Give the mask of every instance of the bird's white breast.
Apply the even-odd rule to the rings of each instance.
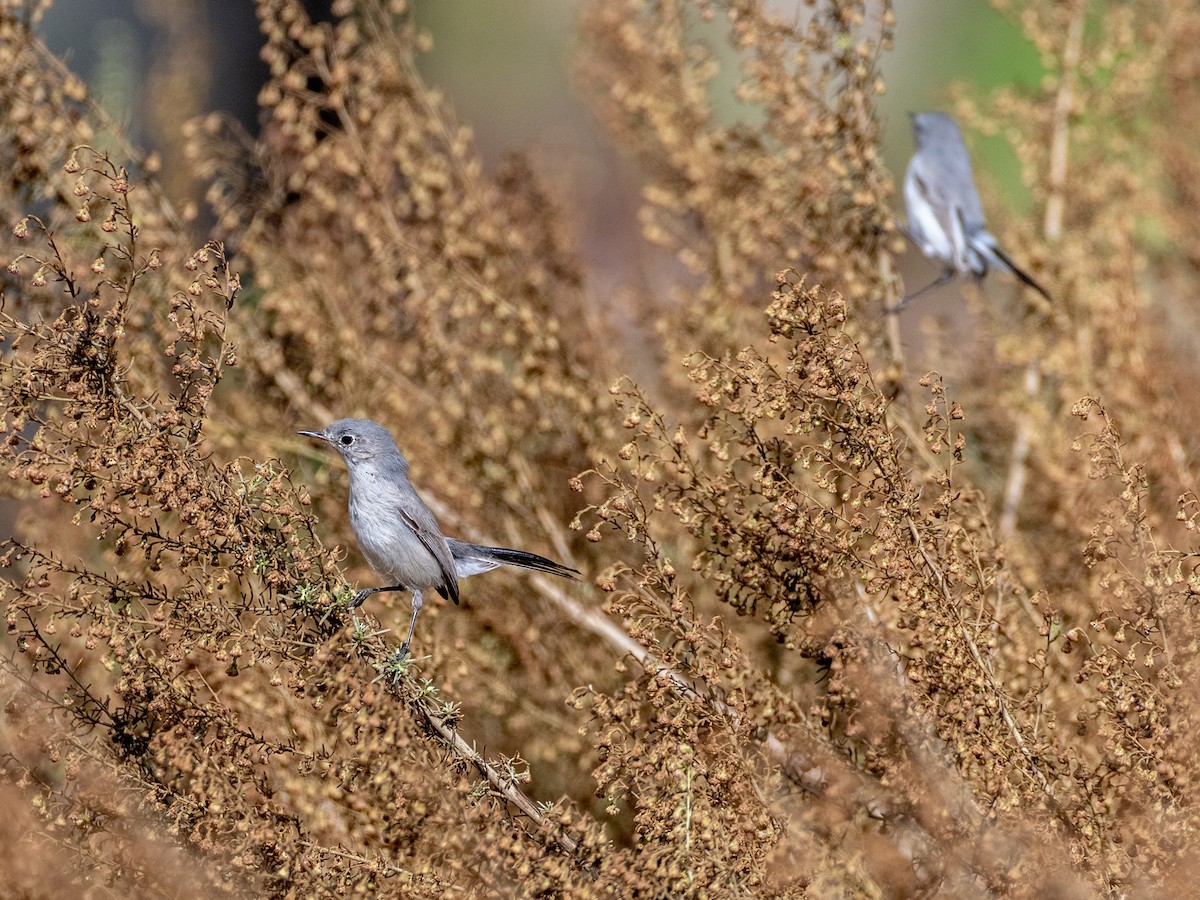
[[[441,587],[444,579],[438,562],[406,522],[400,510],[400,498],[371,470],[360,472],[352,480],[349,508],[351,524],[361,549],[372,567],[388,581],[420,589]]]

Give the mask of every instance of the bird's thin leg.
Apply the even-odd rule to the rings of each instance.
[[[420,590],[414,588],[412,591],[412,617],[407,638],[399,650],[396,655],[397,660],[402,659],[407,655],[415,628],[415,623],[423,602],[422,594]]]
[[[347,608],[352,610],[363,604],[368,597],[377,593],[409,590],[407,586],[402,584],[397,585],[364,589],[357,592]]]
[[[953,278],[957,274],[955,269],[948,268],[934,281],[928,285],[905,297],[898,303],[890,307],[885,307],[885,312],[893,314],[898,312],[914,300],[926,293],[940,286]]]
[[[896,226],[897,230],[915,246],[919,250],[923,252],[922,244],[908,226],[903,224],[897,224]]]

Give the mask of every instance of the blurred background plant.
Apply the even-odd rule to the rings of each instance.
[[[663,896],[1150,895],[1188,885],[1195,851],[1195,561],[1194,248],[1197,12],[1162,5],[754,2],[392,3],[81,3],[28,1],[0,10],[0,165],[4,166],[3,461],[13,538],[4,549],[0,787],[11,813],[0,826],[12,894],[316,895],[367,892]],[[343,415],[368,415],[394,430],[446,532],[547,553],[584,569],[592,581],[575,587],[505,571],[465,584],[462,609],[430,604],[419,625],[415,660],[394,661],[408,599],[381,597],[351,618],[348,585],[374,583],[351,542],[342,467],[293,434]],[[1056,297],[1050,305],[1001,278],[949,288],[890,320],[881,309],[933,273],[895,234],[895,180],[909,154],[907,108],[951,110],[969,137],[993,231]]]

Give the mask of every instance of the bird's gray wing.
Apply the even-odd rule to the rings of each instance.
[[[982,227],[978,196],[971,179],[968,159],[951,154],[949,160],[931,161],[924,158],[914,160],[913,177],[917,189],[926,200],[942,232],[950,245],[951,256],[948,263],[960,272],[972,271],[968,248],[970,235],[977,219]],[[943,171],[928,171],[937,163],[946,167]]]
[[[947,196],[946,192],[940,189],[940,184],[936,177],[925,177],[921,166],[914,166],[913,177],[915,185],[928,204],[935,217],[942,232],[950,242],[956,257],[963,244],[959,214],[953,197]]]
[[[444,586],[443,595],[457,605],[459,601],[459,589],[456,571],[450,549],[433,515],[410,484],[405,483],[397,509],[401,518],[436,561],[443,579]]]

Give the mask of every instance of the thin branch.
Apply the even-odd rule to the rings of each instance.
[[[422,706],[421,711],[429,725],[447,745],[485,777],[494,790],[515,806],[538,827],[550,831],[555,841],[572,857],[576,857],[579,847],[578,841],[562,829],[549,822],[535,803],[522,791],[498,771],[470,745],[442,718],[437,716]]]
[[[1063,52],[1062,73],[1053,113],[1049,172],[1047,177],[1049,190],[1043,225],[1043,235],[1048,242],[1061,237],[1066,205],[1066,182],[1069,152],[1070,117],[1074,99],[1076,73],[1081,62],[1083,29],[1086,3],[1077,0],[1067,31]],[[1026,414],[1018,419],[1010,460],[999,527],[1001,540],[1009,540],[1015,532],[1019,507],[1024,494],[1033,429]],[[1027,365],[1024,381],[1024,396],[1031,402],[1035,400],[1042,386],[1041,360],[1033,360]]]
[[[992,668],[987,665],[965,625],[960,625],[960,633],[980,672],[991,686],[998,709],[1018,749],[1029,765],[1036,779],[1056,807],[1057,803],[1052,787],[1026,744],[1019,726],[1009,710],[1003,690],[996,681]],[[955,602],[946,582],[944,574],[925,547],[923,539],[913,519],[906,517],[914,542],[927,568],[933,576],[940,592],[948,606],[953,606]]]

